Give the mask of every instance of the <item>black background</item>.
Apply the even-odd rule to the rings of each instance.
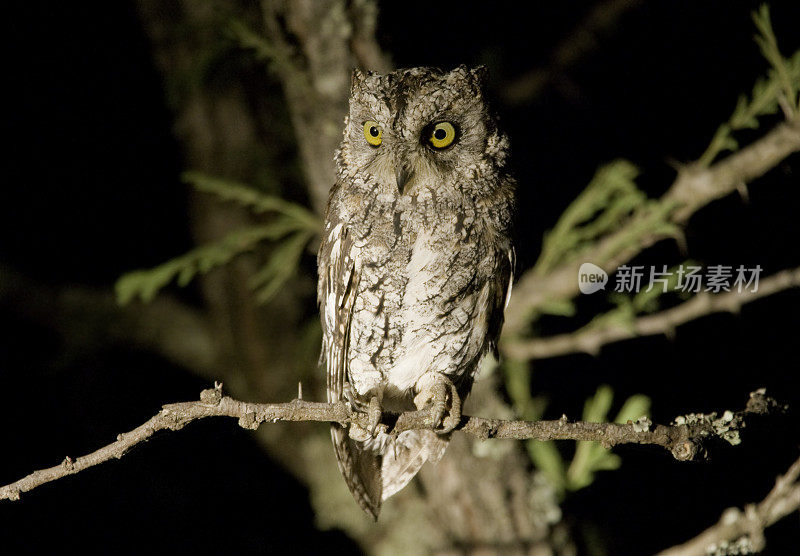
[[[382,5],[379,38],[398,66],[488,64],[495,105],[511,138],[519,190],[519,268],[534,264],[542,235],[591,178],[598,165],[623,156],[642,168],[638,184],[650,195],[662,194],[675,175],[669,161],[689,161],[701,154],[715,130],[766,67],[752,38],[751,1],[646,2],[623,17],[614,31],[602,37],[595,51],[564,73],[535,100],[517,107],[503,103],[503,84],[526,71],[547,64],[554,48],[592,5],[588,2],[475,4],[395,2]],[[125,1],[91,5],[53,2],[48,5],[16,4],[4,16],[5,159],[0,207],[0,262],[44,283],[109,286],[126,270],[155,265],[189,248],[180,148],[170,135],[171,118],[134,6]],[[204,422],[177,433],[161,434],[123,458],[23,495],[21,502],[0,502],[0,545],[4,553],[128,552],[161,549],[232,552],[242,550],[355,552],[358,548],[341,533],[316,531],[306,490],[273,463],[248,434],[230,422]],[[598,358],[580,355],[539,362],[534,369],[534,386],[550,398],[548,417],[579,416],[585,399],[603,382],[614,386],[617,403],[636,392],[653,398],[652,420],[662,423],[681,413],[743,407],[749,392],[759,387],[798,407],[800,291],[794,290],[746,306],[739,315],[713,315],[680,327],[674,339],[649,338],[607,346]],[[164,403],[193,398],[206,383],[152,356],[123,348],[84,352],[65,345],[52,328],[29,322],[0,305],[0,483],[6,484],[31,471],[91,451],[147,420]],[[622,447],[623,469],[599,475],[593,485],[567,498],[564,509],[582,553],[647,554],[685,540],[717,520],[723,508],[761,499],[798,453],[797,411],[782,419],[753,424],[740,447],[716,446],[708,463],[679,464],[655,448]],[[799,265],[800,162],[797,154],[751,185],[748,203],[733,194],[694,215],[687,231],[688,255],[703,264],[762,265],[765,274]],[[800,5],[790,0],[772,3],[774,26],[784,55],[800,48]],[[800,535],[796,514],[767,531],[768,554],[790,554]],[[636,259],[636,264],[675,264],[685,258],[672,242],[663,242]],[[603,305],[596,298],[578,300],[584,320]],[[542,332],[554,333],[566,325],[557,318],[543,322]],[[742,145],[764,132],[738,133]],[[779,121],[778,116],[762,119],[762,131]]]

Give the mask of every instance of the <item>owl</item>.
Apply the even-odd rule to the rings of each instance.
[[[332,437],[338,466],[355,499],[365,512],[377,520],[382,502],[405,486],[427,460],[436,461],[443,455],[451,429],[459,423],[461,402],[469,393],[482,357],[495,350],[511,288],[514,260],[511,232],[515,183],[506,169],[508,141],[487,107],[483,94],[484,68],[469,69],[463,66],[449,72],[431,68],[402,69],[383,75],[354,71],[342,143],[336,154],[337,180],[329,195],[324,231],[318,255],[318,297],[323,333],[321,360],[326,364],[328,402],[348,401],[355,410],[369,412],[370,429],[332,424]],[[378,425],[384,413],[395,413],[430,408],[431,428],[393,433]]]

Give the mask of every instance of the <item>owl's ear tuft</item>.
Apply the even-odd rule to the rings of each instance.
[[[475,83],[481,87],[485,86],[488,78],[488,69],[485,65],[481,65],[476,67],[469,70],[470,75]]]
[[[366,79],[366,73],[359,68],[354,68],[351,77],[351,91],[362,88],[364,83]]]
[[[466,78],[470,73],[469,69],[466,65],[462,64],[452,70],[450,73],[451,76],[457,76],[462,78]]]

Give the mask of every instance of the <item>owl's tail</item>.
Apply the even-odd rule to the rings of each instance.
[[[439,435],[430,430],[411,430],[400,433],[397,438],[387,443],[383,450],[382,475],[382,499],[386,500],[407,485],[426,461],[438,462],[444,454],[450,435]]]
[[[355,441],[349,437],[346,429],[337,424],[332,424],[331,430],[338,466],[350,490],[359,506],[376,521],[379,514],[382,502],[406,486],[426,461],[436,462],[443,456],[448,442],[448,435],[439,435],[429,430],[418,430],[404,431],[395,438],[383,433],[373,440],[365,442]]]
[[[334,422],[331,426],[331,433],[338,467],[344,478],[347,485],[356,501],[363,510],[375,520],[377,520],[382,500],[381,457],[380,453],[364,448],[362,442],[355,441],[349,437],[347,429]]]

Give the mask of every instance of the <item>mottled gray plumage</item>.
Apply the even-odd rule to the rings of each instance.
[[[363,410],[374,396],[385,411],[398,412],[423,408],[433,400],[434,386],[443,374],[454,383],[462,399],[469,393],[481,358],[496,346],[510,289],[514,262],[510,235],[514,183],[505,170],[508,144],[487,108],[482,91],[483,69],[458,68],[448,73],[426,67],[400,70],[384,75],[355,71],[342,144],[337,156],[338,179],[331,192],[318,259],[319,275],[318,291],[323,331],[323,356],[327,365],[329,402],[346,399]],[[405,486],[427,460],[439,460],[446,446],[447,435],[427,430],[407,431],[394,438],[382,432],[373,435],[332,425],[332,435],[339,467],[354,497],[365,511],[377,519],[381,502]]]

